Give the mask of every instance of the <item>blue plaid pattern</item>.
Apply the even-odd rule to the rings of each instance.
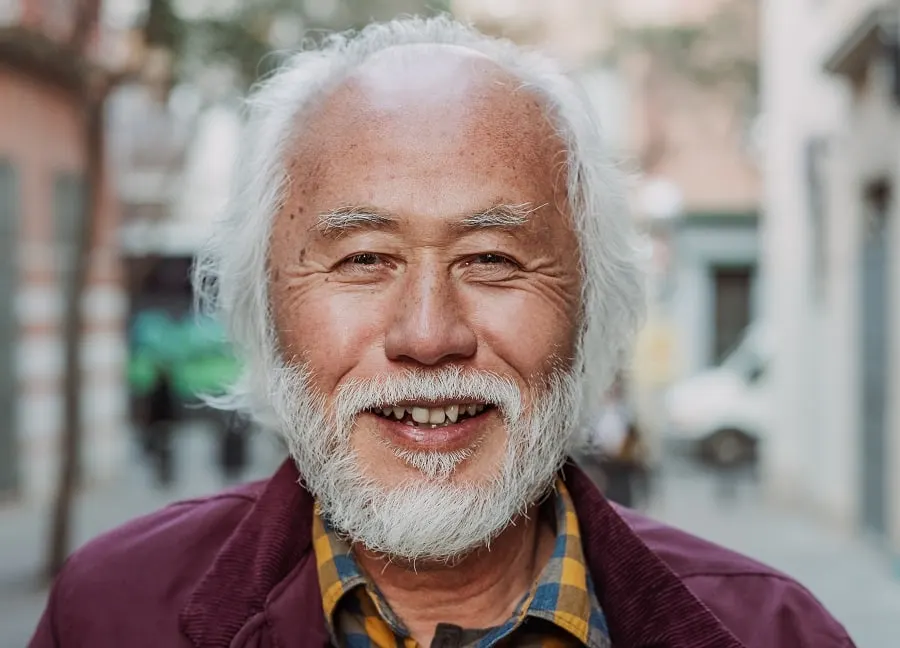
[[[584,559],[578,522],[571,498],[561,479],[556,480],[553,502],[556,524],[556,538],[553,555],[511,618],[503,625],[487,629],[463,629],[452,626],[438,626],[438,635],[444,634],[444,645],[454,645],[460,648],[497,648],[509,646],[533,648],[561,648],[565,647],[610,648],[609,631]],[[337,645],[353,648],[421,648],[412,638],[374,585],[366,579],[353,557],[348,543],[332,531],[316,506],[314,517],[313,538],[324,611],[333,639]],[[452,642],[446,643],[447,633],[454,636]]]

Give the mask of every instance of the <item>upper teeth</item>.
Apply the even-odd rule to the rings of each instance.
[[[408,406],[386,406],[380,409],[385,417],[393,416],[398,420],[403,419],[407,412],[416,423],[437,425],[442,424],[447,420],[454,424],[458,419],[460,414],[467,413],[472,416],[485,410],[485,404],[455,404],[442,407]]]

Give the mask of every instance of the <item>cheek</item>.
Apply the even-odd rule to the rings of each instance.
[[[308,243],[301,234],[302,227],[293,220],[280,219],[276,224],[270,250],[270,301],[281,353],[288,362],[299,358],[309,363],[320,387],[328,391],[359,359],[367,348],[371,348],[381,327],[377,311],[373,310],[364,295],[348,293],[327,280],[327,275],[312,269],[306,258]],[[367,313],[368,317],[359,317],[357,313]],[[360,301],[365,301],[369,307],[363,307]]]
[[[570,360],[574,355],[576,329],[574,312],[569,303],[562,299],[548,299],[541,295],[523,291],[510,292],[506,294],[499,294],[490,299],[481,300],[475,310],[480,334],[494,353],[511,366],[525,379],[533,375],[547,372],[551,367],[551,363],[558,360]]]
[[[371,300],[357,294],[350,294],[335,290],[322,278],[314,277],[298,286],[282,286],[273,291],[274,314],[282,351],[287,358],[302,357],[309,363],[319,387],[328,393],[348,371],[361,363],[365,356],[380,345],[383,337],[383,324],[376,309],[371,308]],[[366,317],[360,317],[359,313],[366,313]]]

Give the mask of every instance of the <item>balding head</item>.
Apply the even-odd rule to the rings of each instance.
[[[473,84],[483,85],[493,80],[503,83],[520,83],[517,79],[488,57],[472,49],[456,45],[424,43],[399,45],[387,48],[374,54],[349,73],[344,82],[344,86],[354,86],[369,94],[375,106],[388,110],[400,108],[411,103],[425,105],[438,110],[446,100],[457,99],[471,91]]]
[[[335,157],[378,138],[386,148],[399,152],[406,146],[415,147],[418,158],[435,163],[435,172],[442,173],[455,155],[468,159],[461,163],[471,166],[480,149],[491,155],[492,174],[519,174],[527,167],[557,165],[555,179],[565,202],[565,145],[554,129],[548,106],[533,91],[522,88],[522,81],[481,53],[455,45],[413,44],[392,47],[377,53],[347,75],[343,81],[298,117],[295,143],[287,150],[287,161],[298,174],[315,171]],[[343,168],[349,160],[341,159],[339,163]]]

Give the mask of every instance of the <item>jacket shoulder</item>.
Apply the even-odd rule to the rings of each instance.
[[[71,644],[58,638],[78,637],[76,645],[118,645],[109,643],[112,637],[123,638],[125,645],[136,636],[152,637],[163,645],[177,646],[182,639],[178,626],[178,612],[209,569],[219,551],[254,504],[261,489],[260,484],[252,484],[207,497],[176,502],[148,515],[137,518],[92,540],[72,554],[53,584],[48,604],[33,641],[32,646],[66,646]]]
[[[801,583],[783,573],[753,559],[629,510],[617,507],[617,511],[646,545],[667,564],[694,594],[749,648],[851,648],[854,644],[843,627]]]
[[[211,560],[255,502],[257,493],[251,485],[209,496],[174,502],[154,512],[134,519],[91,540],[72,554],[64,569],[67,580],[85,583],[98,581],[95,575],[126,569],[132,573],[158,574],[162,566],[166,572],[177,566],[197,565]]]

